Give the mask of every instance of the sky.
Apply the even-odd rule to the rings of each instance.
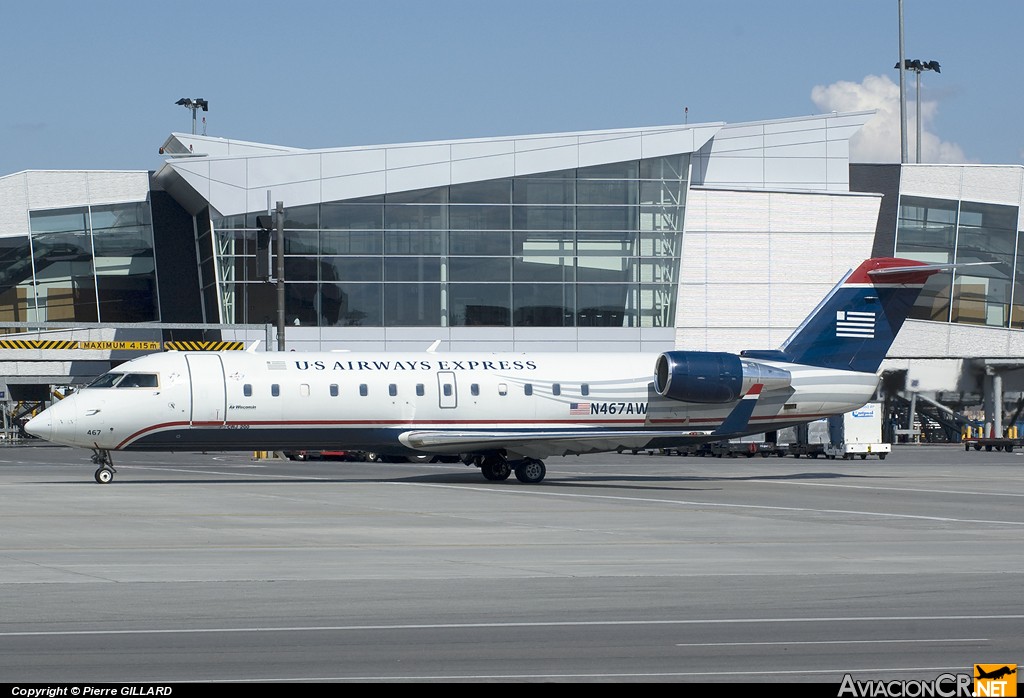
[[[898,0],[521,0],[498,2],[483,0],[290,0],[283,2],[212,0],[35,0],[4,5],[0,63],[6,98],[0,111],[0,176],[29,169],[156,170],[163,161],[157,150],[172,132],[192,132],[191,111],[174,103],[181,97],[208,99],[207,135],[306,148],[319,148],[723,121],[732,123],[876,108],[879,114],[850,142],[853,162],[900,161]],[[1024,3],[1019,0],[903,0],[905,57],[939,61],[941,73],[922,73],[922,162],[1024,163],[1024,92],[1020,72]],[[915,159],[915,75],[906,74],[911,160]]]

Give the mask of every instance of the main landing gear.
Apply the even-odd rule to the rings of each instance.
[[[516,461],[510,461],[502,455],[490,455],[477,458],[477,464],[486,480],[501,481],[508,479],[514,471],[517,480],[525,484],[536,484],[541,482],[546,474],[546,467],[541,460],[529,458]]]
[[[93,463],[99,465],[93,476],[98,484],[107,484],[112,481],[116,471],[113,466],[112,459],[109,451],[105,449],[93,449],[93,454],[91,458]]]

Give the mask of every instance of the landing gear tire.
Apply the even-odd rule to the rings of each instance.
[[[492,481],[503,481],[508,479],[511,474],[512,469],[507,460],[501,458],[499,459],[487,459],[481,466],[481,472],[486,479]]]
[[[107,484],[112,481],[115,472],[109,450],[103,449],[93,449],[93,455],[90,457],[93,463],[99,465],[99,468],[95,471],[94,476],[95,481],[100,484]]]
[[[543,481],[546,474],[546,467],[542,461],[533,459],[528,459],[514,469],[516,477],[521,483],[528,484],[537,484]]]

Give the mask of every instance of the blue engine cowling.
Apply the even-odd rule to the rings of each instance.
[[[699,403],[729,403],[742,396],[743,372],[741,360],[737,355],[720,352],[672,351],[661,354],[657,360],[654,385],[656,390],[661,396],[675,400]]]
[[[739,399],[755,384],[762,384],[766,390],[784,389],[791,385],[791,376],[788,370],[744,359],[734,354],[721,352],[673,351],[663,353],[658,357],[655,368],[654,387],[660,396],[674,400],[697,403],[728,403]]]

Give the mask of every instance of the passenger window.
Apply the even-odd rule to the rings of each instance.
[[[443,394],[446,396],[451,396],[452,394],[452,388],[451,384],[447,384],[443,385]]]
[[[581,395],[586,396],[590,395],[589,394],[589,384],[581,384]]]
[[[368,385],[366,384],[360,384],[359,388],[359,392],[360,396],[364,396],[364,397],[368,395]]]
[[[498,394],[501,396],[506,396],[508,391],[507,384],[503,383],[498,383]]]
[[[389,395],[393,397],[398,395],[397,394],[397,385],[395,384],[389,384]]]
[[[339,394],[339,386],[336,384],[331,384],[329,390],[330,388],[330,395],[333,397],[337,397]]]
[[[245,397],[251,397],[252,395],[252,385],[250,384],[244,384],[243,387],[243,393]]]
[[[471,384],[471,395],[475,396],[479,396],[480,392],[478,384],[474,383],[475,384]]]
[[[560,384],[556,383],[552,385],[552,394],[556,396],[560,395],[561,391]]]
[[[271,393],[273,397],[278,397],[280,394],[280,389],[279,384],[272,384],[271,387]]]
[[[309,384],[300,384],[300,395],[307,398],[310,394],[310,388]]]
[[[530,397],[533,393],[533,388],[532,384],[525,384],[524,387],[524,394]]]
[[[424,396],[425,393],[424,384],[417,384],[416,387],[416,395],[419,396]]]

